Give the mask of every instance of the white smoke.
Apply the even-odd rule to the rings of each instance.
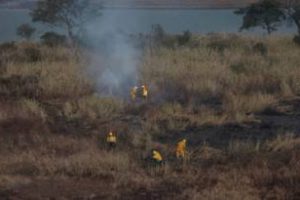
[[[112,10],[103,13],[99,20],[97,20],[88,26],[86,35],[93,47],[94,55],[92,57],[89,69],[92,75],[95,79],[97,90],[101,95],[128,95],[129,88],[137,82],[137,75],[139,60],[141,52],[136,46],[133,40],[128,36],[131,34],[120,29],[124,12],[119,12]]]

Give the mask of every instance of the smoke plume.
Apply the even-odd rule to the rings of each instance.
[[[103,12],[102,16],[87,27],[87,35],[89,42],[92,46],[94,51],[89,68],[91,74],[95,79],[97,90],[101,95],[118,96],[128,95],[129,88],[137,82],[137,70],[141,51],[137,48],[133,40],[129,37],[130,33],[124,31],[119,28],[122,21],[122,13],[114,10]],[[133,21],[132,23],[137,23]]]

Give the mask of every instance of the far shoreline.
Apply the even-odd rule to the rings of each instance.
[[[224,7],[204,6],[198,7],[180,6],[167,7],[143,6],[139,7],[123,6],[104,6],[103,5],[102,10],[233,10],[241,8],[242,7]],[[32,10],[32,8],[19,8],[1,7],[0,5],[0,11],[3,10],[19,11],[23,11]]]

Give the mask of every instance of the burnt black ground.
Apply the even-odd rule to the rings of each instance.
[[[180,132],[162,136],[159,139],[166,142],[177,140],[185,136],[189,142],[189,145],[196,146],[201,145],[204,143],[220,148],[221,147],[228,146],[229,143],[235,140],[247,141],[251,141],[255,142],[268,140],[273,138],[280,134],[285,134],[290,133],[295,135],[300,134],[300,98],[295,98],[288,100],[280,102],[272,108],[267,109],[261,113],[253,113],[255,119],[253,122],[239,123],[230,123],[222,125],[206,125],[199,127],[191,127],[189,131],[184,132]]]

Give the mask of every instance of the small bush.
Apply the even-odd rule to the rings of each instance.
[[[41,60],[42,58],[42,54],[40,49],[35,47],[27,47],[22,51],[24,51],[25,59],[26,61],[31,62],[36,62]]]
[[[223,51],[227,49],[232,49],[237,48],[245,44],[245,41],[242,40],[240,36],[233,34],[224,35],[222,34],[210,34],[208,38],[207,47],[214,50],[221,52],[225,52]]]
[[[225,43],[227,42],[219,41],[215,41],[211,42],[208,46],[208,47],[221,52],[228,48],[229,48],[229,44]]]
[[[226,48],[227,49],[231,47],[231,41],[219,35],[213,35],[209,37],[209,41],[207,45],[207,47],[217,51],[223,52]]]
[[[36,29],[29,24],[25,23],[26,24],[23,24],[18,27],[16,32],[19,37],[20,35],[20,37],[25,39],[28,40],[30,39],[36,30]]]
[[[160,44],[161,44],[161,43],[164,39],[166,35],[164,30],[162,26],[159,24],[154,24],[156,25],[152,25],[152,36],[155,43]]]
[[[45,32],[47,33],[43,34],[40,38],[43,44],[44,44],[50,47],[61,46],[65,45],[67,41],[67,40],[66,36],[53,32]]]
[[[233,72],[238,74],[243,73],[247,71],[247,69],[244,63],[242,62],[237,62],[239,63],[234,63],[230,65],[230,68]]]
[[[160,44],[164,47],[171,49],[172,49],[176,48],[178,42],[176,36],[168,35],[169,36],[165,36],[163,40],[162,40]]]
[[[294,43],[296,43],[298,45],[300,45],[300,35],[296,35],[296,37],[295,35],[293,39]]]
[[[253,49],[253,51],[258,53],[262,55],[262,56],[266,56],[268,52],[268,48],[267,48],[266,44],[262,43],[263,42],[259,42],[255,44],[252,49]]]
[[[188,31],[183,31],[185,32],[181,35],[180,35],[177,37],[178,43],[180,46],[185,45],[191,41],[192,36],[191,32],[187,30]]]

